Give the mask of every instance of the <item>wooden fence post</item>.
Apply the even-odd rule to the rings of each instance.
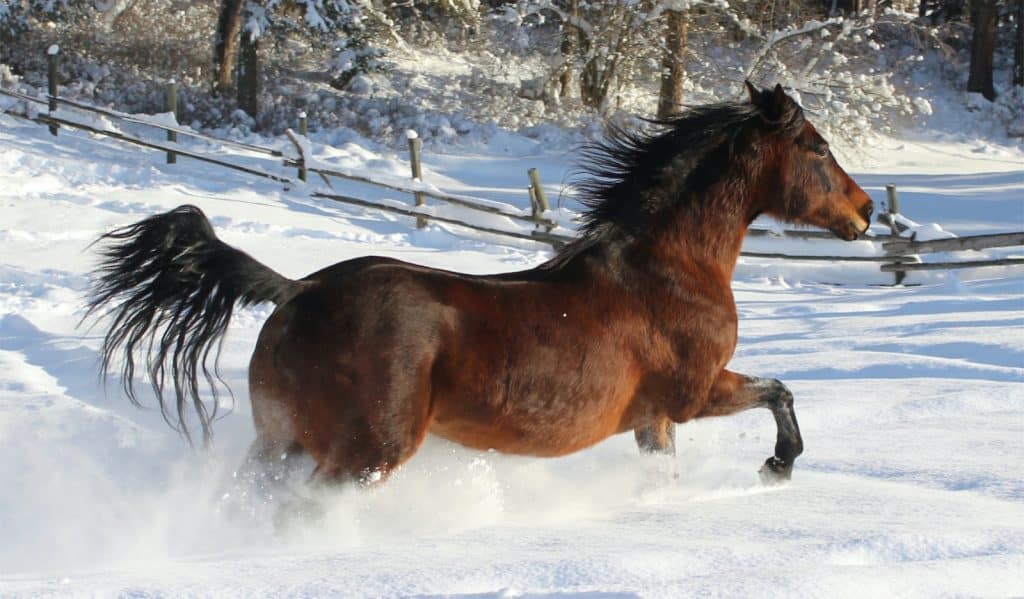
[[[58,58],[60,50],[58,44],[51,44],[47,51],[48,73],[48,90],[49,100],[48,104],[50,116],[57,110],[58,106],[57,100],[58,88],[57,78],[58,76]],[[58,134],[58,126],[52,123],[49,127],[50,133],[55,136]]]
[[[534,221],[539,221],[541,217],[542,211],[536,196],[534,187],[532,184],[527,187],[527,191],[531,207],[531,215]]]
[[[901,230],[897,222],[896,218],[899,214],[900,204],[895,184],[886,184],[887,200],[887,220],[893,237],[899,237]],[[906,276],[906,271],[894,271],[895,285],[900,285],[904,280]],[[901,254],[897,254],[893,256],[895,262],[902,262],[905,257]]]
[[[549,206],[547,198],[543,188],[537,168],[529,168],[528,174],[536,201],[541,212],[545,212],[549,210]]]
[[[298,175],[299,179],[304,182],[307,181],[308,175],[308,167],[305,154],[300,148]],[[307,114],[305,111],[301,111],[298,116],[299,118],[299,133],[303,138],[307,138],[308,128]]]
[[[411,173],[413,181],[422,182],[422,170],[421,153],[422,141],[414,130],[407,130],[411,165]],[[425,205],[425,199],[422,193],[414,193],[416,207]],[[424,228],[427,224],[427,218],[418,215],[417,220],[417,228]]]
[[[178,124],[178,93],[175,79],[171,78],[166,87],[166,111],[172,114],[174,123]],[[177,142],[177,135],[175,131],[168,130],[166,134],[167,142]],[[168,150],[166,160],[167,164],[175,164],[177,154]]]
[[[894,236],[898,236],[900,232],[896,225],[895,216],[899,214],[899,210],[900,208],[898,195],[894,184],[887,184],[886,187],[888,207],[887,208],[887,213],[892,217],[889,221],[890,228]]]
[[[305,138],[300,139],[291,129],[286,129],[285,133],[296,149],[298,156],[297,162],[298,178],[305,182],[308,175],[308,167],[306,153],[306,149],[304,145]]]

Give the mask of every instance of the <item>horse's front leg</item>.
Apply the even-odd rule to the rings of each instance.
[[[697,417],[722,416],[733,414],[753,407],[763,407],[772,410],[777,426],[777,438],[774,456],[768,458],[760,471],[761,479],[767,484],[776,484],[790,479],[795,458],[803,452],[803,444],[793,407],[793,395],[779,380],[742,375],[724,369],[713,385],[708,401]]]
[[[654,424],[634,430],[635,438],[641,453],[675,456],[675,423],[666,417]]]

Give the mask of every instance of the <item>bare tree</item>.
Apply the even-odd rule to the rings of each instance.
[[[682,11],[672,10],[667,10],[664,15],[665,23],[664,50],[663,48],[661,80],[657,113],[659,119],[667,118],[681,108],[683,100],[684,91],[683,87],[686,73],[685,58],[687,42],[688,24],[687,17]]]
[[[995,0],[976,0],[972,4],[972,11],[973,30],[969,79],[967,85],[967,91],[981,93],[986,99],[993,101],[996,96],[993,83],[994,48],[996,35],[997,13]]]
[[[590,24],[579,29],[583,36],[583,43],[580,48],[582,68],[580,75],[580,98],[584,105],[604,111],[611,108],[610,102],[630,78],[631,73],[644,53],[650,33],[650,10],[642,10],[647,7],[628,0],[612,0],[605,2],[591,4],[589,12],[582,17]]]

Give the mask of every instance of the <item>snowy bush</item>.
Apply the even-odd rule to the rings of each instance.
[[[907,116],[927,109],[925,104],[897,90],[894,80],[894,54],[886,51],[886,40],[877,34],[877,30],[903,25],[910,16],[892,13],[878,20],[868,12],[852,18],[837,17],[823,21],[812,20],[800,26],[773,32],[761,38],[760,44],[749,57],[744,77],[758,81],[778,81],[791,90],[807,111],[815,115],[821,127],[832,136],[854,141],[873,131],[888,132],[897,116]]]
[[[0,39],[6,43],[16,35],[31,28],[34,24],[40,21],[49,21],[63,16],[71,0],[0,0]],[[81,4],[80,0],[77,4]]]
[[[358,75],[386,71],[386,64],[383,59],[385,52],[382,48],[372,45],[371,34],[358,17],[354,17],[342,26],[342,35],[338,37],[332,56],[328,63],[327,69],[333,86],[340,89],[345,89],[353,78]]]

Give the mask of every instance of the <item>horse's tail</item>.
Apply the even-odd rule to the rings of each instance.
[[[120,359],[122,386],[132,403],[139,405],[134,386],[136,351],[144,355],[145,367],[166,422],[192,442],[185,416],[186,404],[190,402],[198,418],[206,445],[212,440],[211,424],[217,413],[218,381],[223,385],[216,368],[222,341],[236,302],[246,306],[269,301],[279,305],[301,289],[301,283],[287,278],[218,239],[205,215],[197,207],[186,205],[105,234],[96,241],[105,243],[89,294],[86,318],[105,310],[114,318],[102,344],[102,371],[104,377],[116,358]],[[200,400],[200,373],[212,390],[213,400],[209,405]],[[173,386],[175,401],[173,412],[164,399],[168,378]],[[213,353],[212,371],[206,363]]]

